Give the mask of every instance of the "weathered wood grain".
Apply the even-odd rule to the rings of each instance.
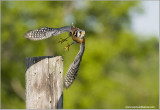
[[[62,56],[53,57],[47,56],[44,56],[40,57],[30,57],[26,59],[26,109],[50,109],[63,108],[63,61]]]

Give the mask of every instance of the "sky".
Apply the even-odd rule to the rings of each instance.
[[[159,37],[159,1],[142,1],[142,7],[144,10],[144,14],[135,14],[132,18],[132,28],[135,33],[139,35],[148,36],[155,36]]]

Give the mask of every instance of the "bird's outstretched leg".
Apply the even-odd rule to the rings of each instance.
[[[68,41],[66,40],[70,37],[68,37],[64,39],[60,38],[62,40],[57,43],[61,43],[61,44],[66,41]]]
[[[64,47],[65,51],[69,51],[69,47],[73,44],[77,43],[75,41],[70,44],[68,44],[68,45]]]
[[[74,43],[70,44],[68,44],[68,45],[64,47],[65,51],[69,51],[69,47]]]

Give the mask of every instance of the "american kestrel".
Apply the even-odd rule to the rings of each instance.
[[[72,44],[70,44],[69,44],[64,48],[67,50],[69,50],[69,48],[71,45],[75,43],[80,43],[84,42],[85,31],[74,26],[63,26],[65,27],[57,28],[53,28],[45,27],[34,30],[31,30],[27,32],[24,36],[25,37],[31,40],[41,40],[46,39],[53,36],[57,36],[65,32],[69,32],[69,37],[66,38],[61,40],[61,41],[58,42],[62,43],[64,43],[62,42],[67,41],[68,38],[71,37],[72,37],[73,41]]]
[[[63,26],[65,27],[57,28],[50,28],[48,27],[40,28],[36,30],[32,30],[27,32],[24,36],[25,37],[31,40],[41,40],[46,39],[50,37],[59,35],[65,32],[69,32],[69,37],[65,38],[58,42],[62,43],[68,39],[70,37],[72,37],[73,41],[72,43],[67,45],[65,48],[65,49],[69,50],[69,48],[72,44],[76,43],[80,43],[80,50],[76,57],[75,58],[73,62],[69,68],[69,69],[64,79],[64,84],[65,88],[68,88],[73,82],[78,73],[79,68],[80,64],[85,48],[85,40],[84,35],[85,37],[85,31],[74,26]]]

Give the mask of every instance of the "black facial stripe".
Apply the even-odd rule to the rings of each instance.
[[[76,32],[74,30],[73,35],[76,36]]]
[[[77,38],[77,33],[78,33],[76,30],[75,35]]]

